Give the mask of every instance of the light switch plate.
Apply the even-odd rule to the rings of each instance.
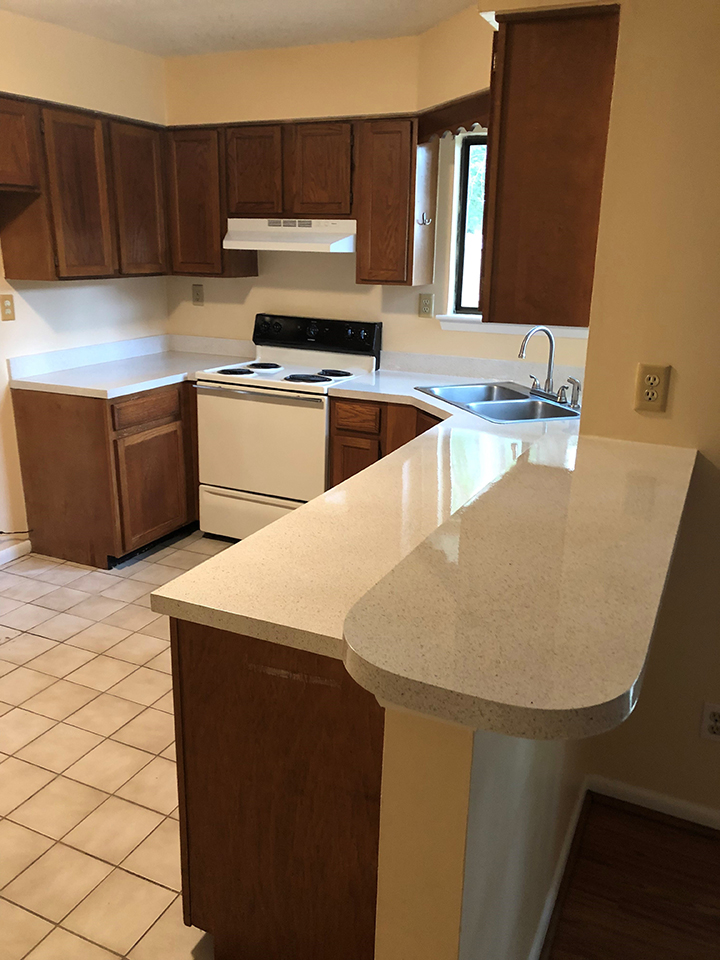
[[[203,284],[192,284],[192,303],[195,305],[204,306],[204,288]]]
[[[662,366],[642,364],[638,364],[636,377],[635,410],[640,411],[662,412],[666,411],[671,368],[670,366]]]
[[[434,317],[434,294],[424,293],[419,293],[418,314],[419,317]]]
[[[15,320],[14,296],[9,294],[0,295],[0,316],[3,321],[10,321]]]

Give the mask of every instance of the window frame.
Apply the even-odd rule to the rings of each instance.
[[[465,263],[465,249],[467,214],[467,196],[469,176],[469,163],[471,146],[478,144],[488,145],[488,132],[480,134],[470,134],[463,137],[460,146],[460,163],[459,180],[457,196],[458,208],[458,214],[455,226],[455,260],[453,308],[455,315],[482,316],[481,306],[479,301],[477,309],[461,305],[463,275]]]

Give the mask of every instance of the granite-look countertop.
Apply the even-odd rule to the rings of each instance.
[[[381,371],[330,389],[330,395],[411,403],[445,418],[442,423],[343,483],[153,593],[152,609],[175,617],[343,659],[351,675],[385,703],[430,714],[452,722],[535,739],[579,738],[618,726],[634,705],[696,455],[694,450],[578,436],[577,421],[495,425],[413,390],[415,386],[463,382],[463,378]]]

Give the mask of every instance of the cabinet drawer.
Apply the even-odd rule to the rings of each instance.
[[[146,395],[112,404],[112,418],[113,428],[117,431],[165,419],[179,420],[181,412],[180,407],[180,396],[178,388],[167,390],[150,392]]]
[[[381,428],[381,416],[382,408],[380,404],[365,402],[341,401],[332,401],[332,424],[335,429],[378,435]]]

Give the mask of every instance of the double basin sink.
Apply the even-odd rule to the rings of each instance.
[[[580,411],[567,405],[532,395],[529,389],[518,384],[507,382],[488,383],[467,384],[414,388],[419,391],[447,402],[493,423],[506,423],[528,421],[539,421],[578,418]]]

